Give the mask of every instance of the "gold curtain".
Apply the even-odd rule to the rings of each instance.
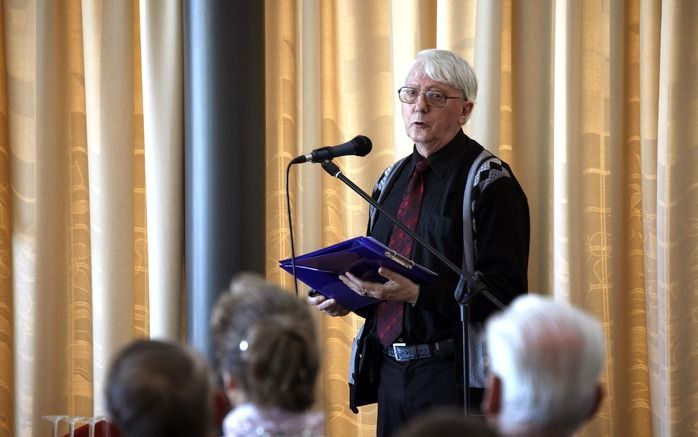
[[[78,416],[103,415],[102,385],[111,356],[134,336],[180,337],[182,211],[182,127],[181,2],[156,2],[84,0],[80,1],[0,0],[0,243],[0,436],[48,435],[51,425],[40,416],[55,414]],[[142,45],[141,33],[148,39]]]
[[[694,73],[698,58],[698,3],[691,0],[604,1],[544,0],[266,0],[267,130],[267,231],[268,277],[290,287],[289,277],[278,270],[275,261],[289,255],[284,173],[289,158],[319,146],[341,143],[360,133],[372,138],[375,150],[368,157],[337,159],[346,174],[368,192],[384,167],[410,150],[395,94],[410,60],[423,47],[451,48],[472,62],[480,79],[480,94],[466,132],[511,163],[528,196],[532,215],[530,290],[573,302],[599,316],[605,327],[608,357],[603,379],[607,394],[600,413],[579,435],[690,436],[698,433],[698,365],[694,338],[698,336],[698,95]],[[0,0],[0,437],[46,435],[48,424],[39,418],[44,414],[102,415],[101,385],[110,356],[132,336],[179,337],[180,315],[182,216],[182,127],[181,6],[180,1]],[[291,180],[297,250],[300,254],[365,232],[367,208],[362,200],[315,165],[295,166]],[[364,408],[358,417],[348,410],[346,380],[350,340],[361,321],[355,317],[317,318],[322,325],[324,369],[319,390],[330,436],[362,436],[375,434],[375,407]]]
[[[511,163],[528,196],[533,221],[529,278],[531,290],[569,301],[597,315],[605,327],[608,357],[603,378],[607,396],[598,415],[579,435],[688,436],[698,433],[698,357],[694,338],[698,338],[698,84],[693,75],[698,58],[698,1],[463,0],[337,1],[267,0],[267,150],[269,157],[268,276],[290,287],[291,279],[277,270],[275,260],[288,256],[288,234],[284,214],[284,168],[289,158],[322,145],[339,144],[360,133],[372,138],[375,150],[367,157],[337,159],[345,173],[367,192],[384,167],[412,147],[404,133],[395,92],[404,77],[405,67],[419,49],[433,47],[452,49],[472,62],[481,86],[467,133]],[[360,198],[315,165],[295,166],[291,180],[295,233],[299,253],[365,233],[367,207]],[[365,408],[358,417],[348,411],[346,378],[350,341],[361,320],[355,317],[322,318],[324,370],[321,392],[330,436],[366,436],[375,434],[375,408]]]

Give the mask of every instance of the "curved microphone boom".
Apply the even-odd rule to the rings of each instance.
[[[322,147],[314,150],[310,154],[301,155],[293,159],[289,164],[295,164],[307,162],[309,161],[314,163],[332,159],[336,157],[351,155],[364,156],[368,154],[372,148],[372,142],[367,136],[359,135],[347,142],[339,145]]]

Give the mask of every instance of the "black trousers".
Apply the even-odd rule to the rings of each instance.
[[[454,406],[463,405],[462,387],[460,374],[463,370],[457,367],[455,359],[428,358],[404,362],[398,362],[385,355],[381,370],[381,379],[378,394],[378,414],[377,437],[388,437],[412,419],[434,407],[441,406]],[[482,389],[471,389],[470,394],[471,411],[479,411],[482,398]]]

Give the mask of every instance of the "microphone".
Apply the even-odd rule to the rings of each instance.
[[[339,145],[322,147],[314,150],[310,153],[305,155],[301,155],[293,159],[289,164],[295,164],[307,162],[309,161],[314,163],[332,159],[336,157],[350,155],[365,156],[372,150],[372,142],[367,136],[359,135],[347,142]]]

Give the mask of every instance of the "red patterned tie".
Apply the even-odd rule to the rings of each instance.
[[[427,159],[419,159],[410,178],[407,189],[399,206],[396,218],[413,231],[415,230],[419,217],[424,188],[422,174],[428,167]],[[381,301],[377,307],[377,334],[382,344],[387,347],[395,341],[402,331],[404,308],[404,302],[392,301]],[[412,254],[413,240],[408,234],[398,227],[394,226],[388,246],[399,254],[409,258]]]

